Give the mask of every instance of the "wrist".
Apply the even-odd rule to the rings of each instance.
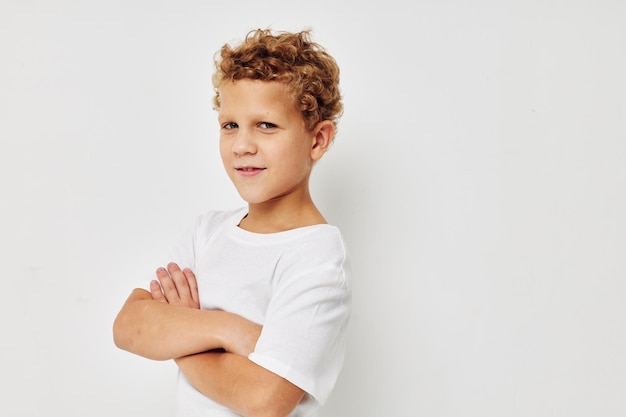
[[[212,334],[215,339],[217,344],[222,348],[227,351],[231,351],[233,346],[232,327],[233,326],[232,319],[232,314],[224,311],[214,311],[214,325],[213,329]]]

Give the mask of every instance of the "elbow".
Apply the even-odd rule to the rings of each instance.
[[[137,353],[136,351],[138,340],[138,336],[143,332],[140,326],[141,322],[138,318],[138,302],[147,297],[140,291],[135,289],[116,316],[113,323],[112,329],[113,337],[113,342],[117,348],[128,351],[132,353]]]
[[[123,350],[130,350],[130,343],[132,338],[128,336],[128,328],[127,321],[124,316],[122,311],[120,312],[115,319],[113,325],[113,341],[115,346]]]
[[[289,408],[282,405],[273,404],[269,402],[265,402],[265,405],[260,405],[256,407],[247,414],[246,415],[250,417],[286,417],[292,412],[294,407]]]
[[[122,310],[115,319],[112,327],[113,335],[113,341],[116,347],[120,349],[152,360],[161,361],[172,359],[171,357],[163,354],[159,349],[155,349],[152,344],[144,342],[141,337],[144,332],[138,324]]]
[[[139,321],[133,317],[127,306],[125,306],[118,314],[114,320],[112,329],[113,335],[113,342],[117,348],[134,353],[138,353],[137,350],[138,337],[142,330],[138,327]]]
[[[276,407],[271,404],[266,405],[268,406],[257,406],[251,407],[249,411],[243,414],[243,416],[248,417],[285,417],[289,415],[289,412],[285,413],[280,409]]]
[[[299,396],[284,395],[284,392],[276,392],[274,393],[266,393],[266,395],[259,396],[257,401],[249,405],[248,413],[243,414],[247,417],[285,417],[289,415],[300,401],[304,393]]]

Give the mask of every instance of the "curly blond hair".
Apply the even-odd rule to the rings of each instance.
[[[272,33],[270,29],[257,29],[249,32],[243,42],[234,47],[227,43],[216,53],[215,60],[216,71],[212,78],[215,94],[213,100],[216,111],[220,109],[220,87],[226,82],[246,79],[268,81],[275,81],[285,84],[294,95],[308,129],[313,129],[318,122],[329,119],[336,125],[343,112],[342,98],[339,87],[339,68],[334,58],[320,45],[311,41],[311,30],[305,30],[297,33],[283,32]]]

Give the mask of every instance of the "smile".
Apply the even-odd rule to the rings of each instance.
[[[249,177],[250,176],[254,176],[260,173],[265,170],[265,168],[253,167],[237,167],[236,170],[241,176]]]

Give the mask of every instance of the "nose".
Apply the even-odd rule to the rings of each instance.
[[[233,143],[233,150],[234,154],[239,155],[255,154],[257,150],[256,141],[255,141],[253,133],[245,129],[239,128],[237,134]]]

